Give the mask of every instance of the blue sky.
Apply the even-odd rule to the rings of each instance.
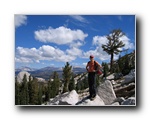
[[[34,68],[40,68],[48,66],[63,67],[67,61],[73,66],[77,66],[84,67],[89,60],[89,55],[95,55],[95,60],[100,63],[105,62],[110,62],[110,56],[106,52],[102,50],[101,45],[107,43],[106,35],[109,35],[113,29],[120,29],[126,34],[120,39],[126,44],[122,50],[128,49],[128,53],[135,49],[135,15],[15,15],[15,67],[18,68],[22,66],[26,66]],[[117,59],[119,56],[115,55],[114,59]],[[125,52],[122,52],[121,55],[125,54]]]

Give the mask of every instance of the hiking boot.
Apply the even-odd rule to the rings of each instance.
[[[96,95],[95,95],[91,97],[90,100],[93,101],[96,97]]]
[[[93,97],[91,96],[90,95],[85,98],[90,99]]]

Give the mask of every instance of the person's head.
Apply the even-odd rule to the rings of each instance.
[[[92,55],[90,55],[90,59],[91,61],[94,60],[94,56]]]

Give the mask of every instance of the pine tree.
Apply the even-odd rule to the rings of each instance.
[[[100,82],[99,76],[97,75],[95,75],[96,85],[96,87],[99,86]]]
[[[45,101],[49,101],[50,97],[50,88],[51,90],[50,85],[50,81],[48,81],[48,86],[44,88],[44,93],[45,91],[44,95],[45,93]]]
[[[102,62],[103,72],[103,78],[107,79],[106,78],[108,74],[109,70],[108,64],[104,62]]]
[[[63,69],[63,76],[65,83],[64,84],[63,93],[64,93],[69,91],[69,87],[68,89],[69,86],[69,83],[71,78],[72,72],[72,65],[71,67],[68,61]]]
[[[78,92],[79,92],[80,89],[81,91],[81,85],[79,81],[76,86],[77,93]]]
[[[20,97],[20,104],[23,105],[28,105],[29,103],[29,98],[28,89],[27,78],[26,74],[24,74],[23,81],[21,84]]]
[[[124,67],[122,71],[123,75],[127,75],[130,71],[130,68],[129,61],[130,63],[128,55],[123,56],[125,57]]]
[[[20,105],[20,85],[18,81],[17,82],[17,78],[15,78],[15,105]]]
[[[75,83],[74,76],[72,74],[72,79],[70,80],[69,87],[69,91],[71,91],[75,89]]]
[[[53,81],[51,83],[50,89],[51,87],[50,92],[50,97],[52,98],[59,94],[60,82],[58,75],[59,74],[55,71],[52,76]]]
[[[124,64],[125,61],[121,58],[121,55],[119,55],[119,58],[117,62],[118,62],[118,64],[120,72],[122,72]]]
[[[33,105],[37,105],[38,103],[38,83],[36,78],[34,76],[33,79],[30,84],[30,104]]]
[[[38,91],[38,105],[41,105],[43,102],[42,97],[43,93],[42,95],[43,91],[43,85],[40,85]]]
[[[29,104],[31,104],[32,96],[32,87],[31,74],[29,77],[28,88],[29,94],[28,92],[29,96]]]
[[[121,51],[119,48],[123,47],[125,44],[121,41],[119,41],[120,37],[121,37],[125,34],[121,31],[123,30],[117,29],[115,30],[114,30],[108,35],[107,36],[108,43],[105,45],[103,43],[102,47],[104,51],[106,51],[110,56],[111,54],[110,65],[110,70],[112,73],[113,66],[113,62],[114,54],[119,54]]]
[[[130,71],[131,69],[135,69],[135,54],[133,53],[129,53],[131,54],[126,54],[126,55],[121,57],[120,55],[119,58],[117,62],[119,67],[120,72],[124,75],[127,75]]]
[[[89,87],[88,84],[88,80],[86,76],[85,76],[83,80],[84,88],[85,89]]]
[[[116,63],[114,67],[114,73],[120,73],[120,69],[118,63]]]

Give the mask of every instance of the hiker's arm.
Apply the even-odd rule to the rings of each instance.
[[[97,64],[99,68],[103,68],[102,67],[97,61],[96,64]]]

